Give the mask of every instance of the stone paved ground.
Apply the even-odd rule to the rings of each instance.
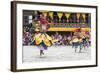
[[[82,50],[82,53],[80,53],[78,52],[79,50],[78,48],[77,50],[77,53],[75,53],[74,48],[73,48],[70,46],[56,46],[58,47],[53,46],[48,48],[48,50],[44,51],[45,53],[46,54],[42,57],[39,56],[39,49],[35,46],[23,46],[23,62],[47,62],[62,61],[72,61],[73,59],[73,61],[77,60],[75,61],[80,60],[87,60],[91,59],[91,51],[90,47]]]

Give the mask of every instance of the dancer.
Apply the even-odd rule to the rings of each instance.
[[[72,41],[72,48],[75,48],[75,53],[79,45],[79,38],[78,40],[77,36],[73,36]]]
[[[40,14],[40,19],[38,20],[38,24],[40,28],[37,28],[36,26],[36,33],[33,40],[34,40],[35,44],[37,45],[40,50],[40,56],[43,56],[44,54],[44,50],[47,50],[48,47],[52,45],[52,38],[47,34],[46,33],[46,32],[48,28],[49,23],[48,22],[46,19],[46,15],[42,14]]]
[[[79,37],[79,50],[80,48],[79,52],[81,53],[83,51],[81,51],[83,47],[83,43],[82,45],[83,42],[82,37]]]

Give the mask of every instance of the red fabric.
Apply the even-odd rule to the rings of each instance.
[[[47,27],[48,24],[48,20],[47,22],[46,18],[42,17],[40,19],[40,25],[46,25]]]

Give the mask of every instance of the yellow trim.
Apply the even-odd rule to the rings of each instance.
[[[49,28],[48,31],[73,31],[73,32],[77,30],[78,29],[80,28]],[[90,28],[81,28],[82,31],[90,31],[92,29]]]

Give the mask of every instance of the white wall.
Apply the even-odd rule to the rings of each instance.
[[[11,9],[10,5],[10,1],[12,0],[0,0],[0,73],[11,73],[10,68],[10,7]],[[27,0],[30,1],[45,2],[49,2],[56,3],[54,2],[60,3],[75,4],[90,5],[95,5],[99,6],[100,9],[100,7],[99,3],[100,4],[99,0]],[[67,73],[65,72],[70,73],[88,73],[86,72],[94,73],[98,73],[100,72],[100,65],[99,66],[99,67],[91,68],[85,68],[71,69],[54,70],[46,71],[41,71],[44,73],[53,73],[51,72],[60,73]],[[36,73],[42,73],[39,71],[35,71],[37,72],[33,72]],[[100,13],[98,16],[98,19],[100,19]],[[28,73],[34,73],[32,72],[25,72]],[[100,56],[100,50],[98,51],[99,53]],[[100,10],[99,10],[98,14],[100,11]],[[100,25],[97,26],[99,26],[98,29],[100,26]],[[99,32],[100,30],[100,29],[98,30]],[[99,57],[99,61],[100,61],[100,59]],[[100,38],[100,33],[99,36]],[[99,38],[98,41],[100,40]],[[99,47],[98,50],[100,47],[100,45]],[[100,64],[100,63],[100,62],[98,63]],[[99,22],[100,24],[100,21]]]

